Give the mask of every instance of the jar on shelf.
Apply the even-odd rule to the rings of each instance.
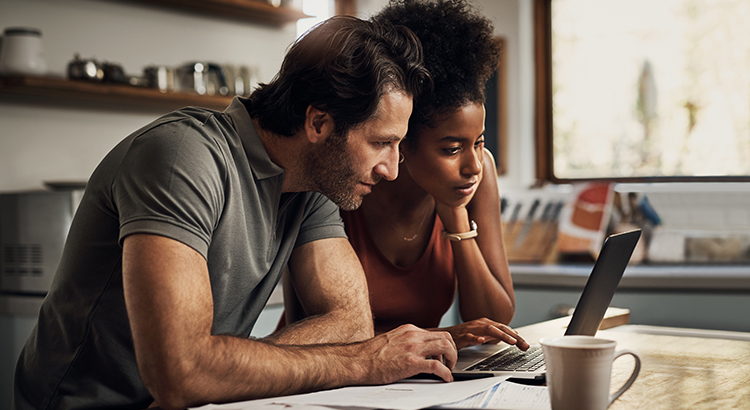
[[[7,75],[22,75],[26,74],[37,75],[43,75],[48,71],[41,39],[42,35],[41,30],[35,28],[17,27],[12,27],[4,29],[2,44],[0,48],[0,74]]]

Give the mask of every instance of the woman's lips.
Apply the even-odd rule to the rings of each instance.
[[[461,194],[465,196],[471,195],[474,191],[476,187],[476,182],[472,182],[472,183],[467,184],[457,187],[456,190]]]

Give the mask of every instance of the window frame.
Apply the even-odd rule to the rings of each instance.
[[[506,60],[508,55],[506,51],[507,40],[503,36],[494,36],[493,40],[498,44],[501,53],[497,66],[492,75],[492,80],[489,80],[485,86],[485,106],[486,110],[485,125],[486,125],[485,136],[487,141],[486,146],[494,156],[496,165],[496,171],[498,176],[506,176],[508,171],[507,145],[507,79]],[[494,130],[493,138],[488,138]],[[494,90],[489,88],[494,86]]]
[[[542,183],[566,184],[591,181],[606,181],[636,183],[669,182],[750,182],[750,175],[744,176],[669,176],[635,177],[581,178],[560,178],[554,175],[554,168],[552,102],[552,39],[551,14],[552,0],[534,0],[533,24],[534,28],[534,66],[535,88],[534,104],[535,142],[535,175],[538,182]]]

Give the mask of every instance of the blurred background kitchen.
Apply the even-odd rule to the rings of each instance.
[[[512,325],[519,326],[568,314],[576,302],[604,235],[612,232],[641,227],[646,233],[611,305],[630,310],[630,323],[732,331],[750,331],[750,183],[750,97],[750,51],[747,43],[729,42],[730,57],[696,55],[702,49],[715,50],[700,39],[750,38],[743,24],[733,24],[750,16],[747,1],[719,1],[612,2],[606,9],[584,0],[478,0],[474,3],[495,23],[495,33],[504,48],[502,64],[488,88],[487,141],[498,161],[503,202],[503,227],[516,289],[517,312]],[[246,95],[257,82],[269,81],[277,71],[287,46],[312,23],[338,12],[366,18],[381,8],[387,0],[307,0],[231,1],[2,0],[0,12],[0,222],[0,409],[9,406],[14,363],[31,329],[60,254],[65,233],[86,180],[103,156],[121,139],[162,114],[187,104],[223,109],[235,94]],[[281,312],[281,297],[275,294],[252,334],[262,336],[271,332]],[[653,38],[671,38],[683,54],[663,55]],[[619,26],[606,20],[617,15],[658,28]],[[659,30],[675,26],[693,42],[683,43]],[[666,70],[679,61],[687,79],[680,83]],[[618,32],[644,32],[640,44],[618,36]],[[716,91],[703,78],[730,78]],[[459,321],[455,309],[445,316],[444,325]],[[714,16],[714,21],[691,22],[696,14]],[[702,61],[714,61],[717,75]]]

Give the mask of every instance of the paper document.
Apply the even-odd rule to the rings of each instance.
[[[547,387],[525,385],[504,381],[484,391],[459,402],[438,406],[435,408],[488,409],[521,410],[551,410],[549,394]]]
[[[290,405],[281,403],[273,403],[273,401],[266,399],[258,400],[221,404],[211,404],[195,408],[189,410],[271,410],[335,410],[329,407],[303,404]],[[345,408],[337,408],[336,410],[345,410]],[[361,408],[353,409],[354,410],[361,410]]]
[[[446,383],[441,381],[427,380],[413,380],[403,381],[387,385],[348,387],[311,393],[258,400],[217,405],[209,405],[197,408],[194,410],[219,410],[272,409],[283,408],[279,405],[287,405],[292,409],[315,409],[321,406],[334,406],[338,409],[354,407],[376,409],[415,410],[447,403],[453,403],[482,392],[503,381],[507,377],[492,377],[474,380]]]
[[[387,385],[373,386],[349,387],[295,396],[281,397],[275,402],[290,404],[300,403],[331,406],[353,406],[399,410],[414,410],[446,403],[450,403],[462,400],[485,390],[505,379],[504,377],[492,377],[474,380],[446,383],[441,381],[415,380],[403,381]]]

